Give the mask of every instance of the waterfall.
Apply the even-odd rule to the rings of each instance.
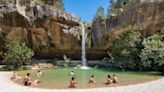
[[[81,69],[89,69],[87,66],[86,60],[87,61],[86,57],[86,53],[85,42],[85,28],[83,23],[80,23],[82,28],[82,57],[81,55],[82,59],[82,65]]]
[[[86,66],[86,56],[85,43],[85,28],[83,23],[81,23],[82,31],[82,66]]]

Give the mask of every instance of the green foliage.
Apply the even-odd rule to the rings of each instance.
[[[94,15],[94,20],[95,20],[99,19],[104,20],[105,18],[104,8],[103,7],[99,7],[96,12],[95,17]]]
[[[144,47],[144,48],[141,53],[140,58],[141,56],[142,65],[147,68],[153,68],[153,70],[162,70],[158,68],[164,66],[164,42],[163,38],[164,40],[164,35],[162,35],[154,34],[154,35],[144,39],[143,43],[142,43]],[[164,67],[162,69],[164,72]]]
[[[110,0],[109,4],[110,2],[110,6],[108,7],[108,11],[107,15],[108,17],[112,15],[110,14],[116,14],[117,13],[116,8],[115,10],[116,5],[114,1],[115,0]]]
[[[54,6],[58,9],[65,10],[63,0],[42,0],[44,3],[49,5]]]
[[[117,4],[118,8],[123,8],[124,6],[124,1],[126,0],[117,0],[117,2],[118,6]]]
[[[8,41],[7,42],[5,46],[5,47],[7,50],[5,57],[5,62],[9,65],[14,66],[14,68],[18,68],[22,66],[23,64],[27,64],[28,63],[30,58],[34,55],[34,52],[26,46],[26,44],[17,38],[15,36],[14,38]]]
[[[68,67],[70,63],[70,58],[69,58],[65,55],[63,55],[64,62],[63,65],[64,67]]]
[[[108,10],[107,17],[113,16],[117,16],[120,10],[120,8],[124,8],[125,5],[123,4],[129,2],[126,0],[115,0],[117,1],[113,0],[110,0],[109,4],[110,2],[110,7],[109,5]]]
[[[0,48],[0,58],[3,59],[4,58],[5,48],[5,40],[6,42],[5,37],[5,33],[0,32],[0,45],[1,43]]]
[[[55,66],[58,66],[59,60],[56,58],[52,60],[52,64]]]
[[[163,22],[159,24],[161,25],[159,26],[164,27],[164,22]]]
[[[120,67],[121,68],[135,69],[139,69],[140,65],[140,60],[139,55],[141,47],[141,43],[142,41],[140,32],[137,30],[139,30],[137,26],[129,26],[129,31],[125,32],[118,36],[118,38],[113,41],[113,47],[111,53],[114,58],[116,66]]]

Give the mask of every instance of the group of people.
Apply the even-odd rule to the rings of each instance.
[[[30,72],[29,74],[28,72],[24,78],[23,78],[23,82],[25,86],[32,86],[30,85],[34,86],[36,86],[41,82],[38,80],[32,80]],[[69,87],[72,88],[76,88],[77,86],[77,81],[75,76],[75,72],[73,71],[72,70],[69,74],[71,77],[70,83]],[[118,78],[115,74],[111,77],[110,75],[107,76],[107,80],[105,84],[108,85],[115,83],[118,83]],[[12,80],[22,79],[22,77],[17,76],[17,73],[14,71],[11,77]],[[88,82],[90,84],[96,84],[96,79],[95,81],[94,75],[91,75]],[[37,77],[39,77],[43,74],[42,73],[39,69],[36,74]]]
[[[37,86],[38,84],[39,83],[41,82],[38,80],[32,80],[31,75],[30,73],[27,73],[25,77],[23,79],[24,86],[32,86],[30,85]],[[12,80],[15,80],[22,79],[22,77],[19,77],[15,71],[14,71],[11,77]],[[42,73],[39,69],[36,74],[37,77],[39,77],[43,74]]]
[[[107,80],[105,84],[108,85],[113,84],[117,84],[118,82],[118,78],[114,73],[112,77],[109,75],[107,76]],[[71,71],[69,75],[71,75],[72,76],[69,87],[72,88],[76,88],[77,86],[77,82],[74,71]],[[96,84],[96,79],[95,81],[94,75],[90,75],[92,76],[90,77],[88,83],[91,84]]]

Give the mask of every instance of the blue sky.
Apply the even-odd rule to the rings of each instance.
[[[64,0],[65,8],[65,9],[67,12],[77,14],[75,15],[80,16],[82,21],[85,22],[83,21],[91,22],[96,12],[96,9],[101,6],[105,8],[106,9],[107,9],[109,4],[109,0]]]

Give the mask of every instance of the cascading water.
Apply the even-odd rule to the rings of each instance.
[[[86,54],[85,41],[85,28],[83,23],[80,23],[82,28],[82,65],[81,69],[89,69],[89,67],[87,67],[87,62],[86,64],[87,59],[86,58]]]

